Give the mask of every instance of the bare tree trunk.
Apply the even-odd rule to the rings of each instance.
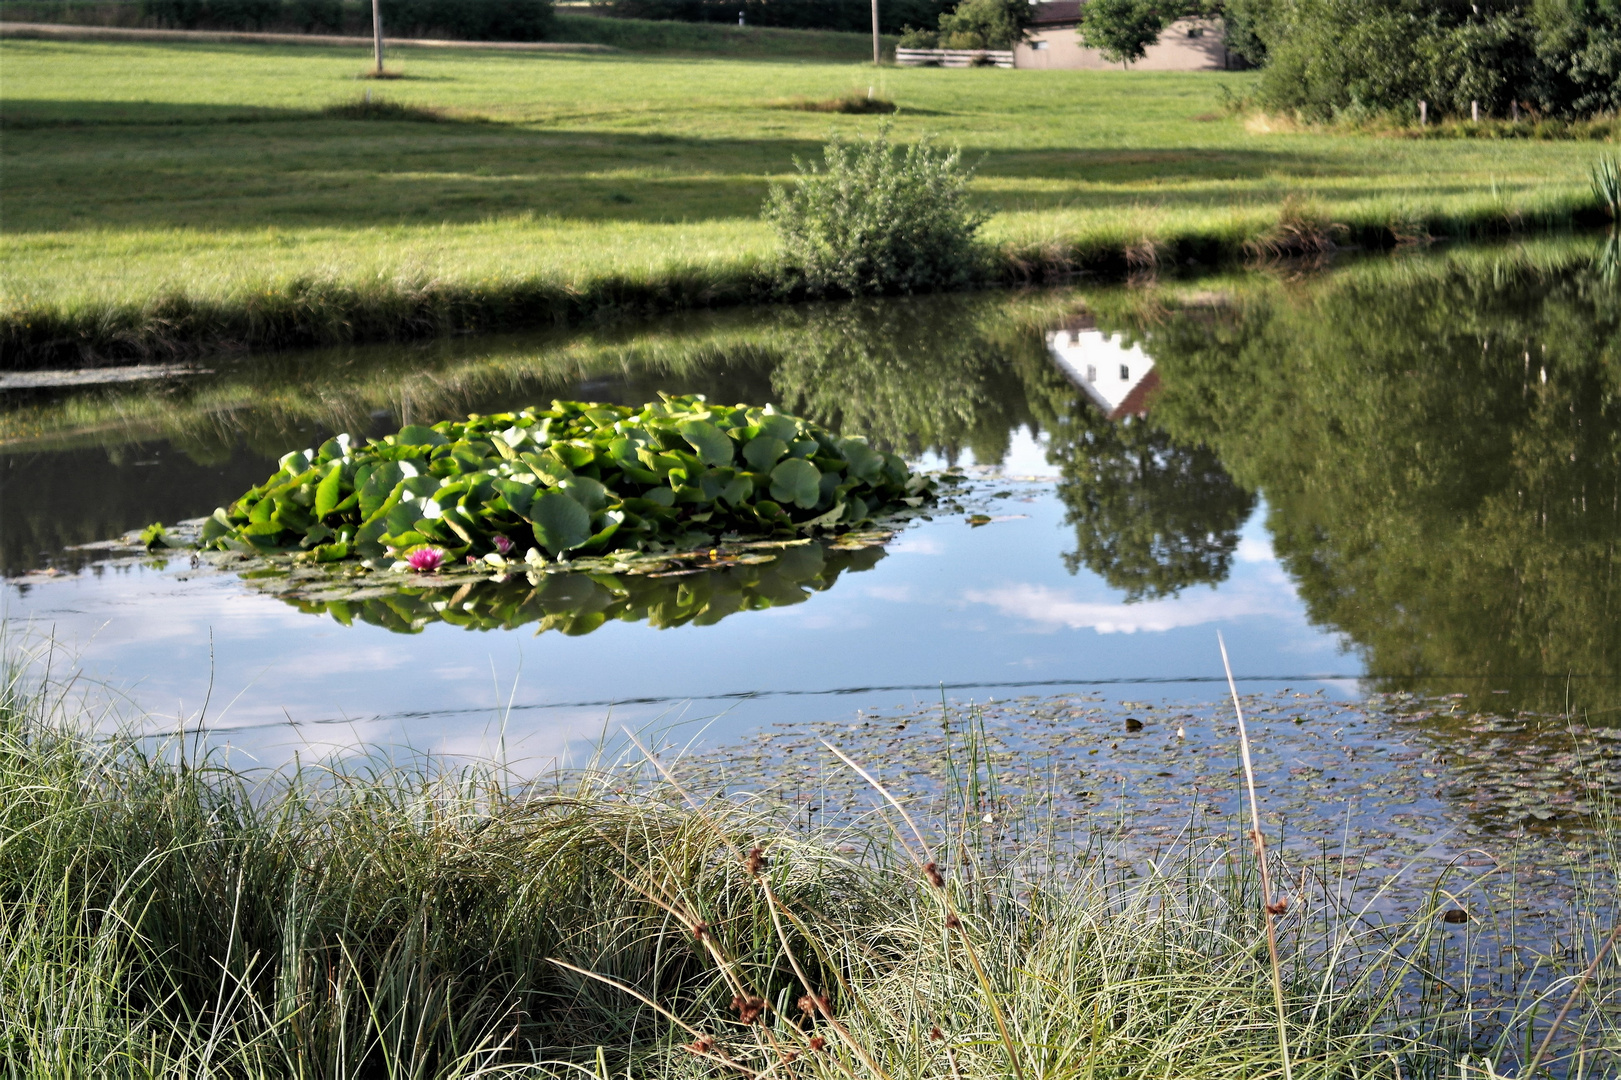
[[[380,0],[372,0],[372,7],[374,35],[374,47],[375,69],[377,74],[381,75],[384,69],[384,56],[383,33],[380,11]]]
[[[879,22],[879,0],[872,0],[871,7],[873,55],[873,62],[875,66],[881,64],[881,52]]]

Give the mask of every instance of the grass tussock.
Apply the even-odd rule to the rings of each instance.
[[[368,94],[355,100],[328,105],[321,110],[321,115],[329,118],[355,120],[375,120],[432,123],[444,122],[451,119],[443,110],[372,97]]]
[[[1276,915],[1278,962],[1269,963],[1260,889],[1246,842],[1186,847],[1144,865],[1027,838],[1022,854],[983,837],[978,765],[941,822],[888,819],[888,796],[875,786],[871,827],[811,832],[770,807],[737,798],[697,801],[657,762],[524,783],[498,764],[460,767],[370,759],[243,773],[188,747],[85,738],[61,689],[35,693],[13,675],[0,704],[0,1062],[11,1075],[530,1076],[966,1078],[1172,1076],[1216,1080],[1267,1076],[1453,1078],[1480,1053],[1499,1063],[1519,1052],[1532,1016],[1564,995],[1527,994],[1515,1015],[1468,1018],[1444,990],[1447,899],[1403,924],[1381,924],[1302,895]],[[1567,1068],[1577,1046],[1592,1077],[1615,1063],[1603,1010],[1579,1010],[1545,1060]],[[1595,965],[1594,1001],[1607,1000],[1614,971]],[[1589,943],[1572,943],[1571,967],[1589,962]]]
[[[403,72],[397,69],[379,69],[373,68],[365,70],[358,74],[355,78],[369,80],[401,80],[411,78]]]
[[[1607,154],[1594,163],[1591,176],[1593,190],[1596,198],[1614,220],[1621,222],[1621,157]]]
[[[1264,262],[1291,259],[1319,259],[1333,254],[1350,231],[1346,225],[1330,220],[1322,208],[1292,198],[1286,200],[1275,223],[1261,234],[1246,241],[1245,248],[1251,259]]]
[[[853,92],[841,97],[824,99],[796,98],[773,104],[772,108],[809,112],[854,115],[890,114],[896,112],[897,106],[892,100]]]

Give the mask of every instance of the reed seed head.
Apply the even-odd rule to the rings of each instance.
[[[767,1004],[762,998],[751,995],[737,995],[732,1000],[732,1008],[738,1013],[740,1021],[746,1025],[758,1021],[765,1011]]]
[[[818,1014],[826,1015],[829,1011],[829,1001],[824,995],[814,995],[807,993],[799,998],[797,1003],[800,1010],[807,1015],[814,1016]]]
[[[944,924],[949,929],[956,929],[960,930],[962,925],[960,919],[953,913],[948,913],[945,918]]]
[[[695,1054],[704,1055],[710,1053],[714,1047],[714,1042],[713,1038],[707,1035],[701,1035],[692,1043],[684,1045],[684,1048]]]
[[[750,850],[745,860],[745,864],[749,874],[756,877],[767,867],[768,861],[763,847],[757,846]]]
[[[932,1026],[929,1033],[930,1041],[945,1041],[945,1035],[938,1026]]]
[[[933,886],[937,888],[943,888],[945,883],[942,875],[936,863],[934,862],[929,862],[923,865],[923,872]]]
[[[1276,916],[1280,916],[1286,913],[1288,909],[1288,901],[1286,897],[1279,897],[1278,899],[1265,905],[1265,909],[1268,914]]]
[[[826,1040],[820,1036],[814,1036],[809,1041],[809,1048],[814,1052],[822,1052],[826,1046]]]
[[[691,929],[694,938],[701,941],[708,935],[709,931],[708,924],[702,921],[694,923]]]

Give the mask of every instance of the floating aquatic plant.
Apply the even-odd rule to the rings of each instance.
[[[251,554],[297,553],[316,562],[396,559],[395,568],[428,573],[454,561],[523,559],[532,564],[629,548],[641,551],[690,550],[729,540],[795,537],[854,529],[884,513],[919,506],[934,492],[934,481],[910,471],[900,456],[875,450],[859,437],[839,437],[805,420],[762,407],[710,405],[700,396],[684,396],[636,407],[557,401],[549,407],[407,427],[361,446],[342,434],[314,449],[286,454],[277,473],[202,523],[201,546]]]

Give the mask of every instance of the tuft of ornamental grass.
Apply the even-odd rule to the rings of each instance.
[[[321,116],[339,119],[358,120],[377,120],[433,123],[442,122],[450,118],[441,110],[373,97],[369,94],[351,101],[331,104],[321,110]]]
[[[62,686],[28,683],[15,665],[0,692],[0,1065],[9,1075],[702,1077],[1180,1077],[1225,1080],[1283,1075],[1256,871],[1240,844],[1183,846],[1144,863],[1034,842],[1025,855],[984,842],[975,828],[978,767],[944,822],[917,824],[877,785],[868,825],[810,833],[759,801],[691,797],[674,771],[654,760],[525,781],[504,763],[392,762],[378,755],[268,770],[235,770],[180,734],[159,745],[87,735],[88,718]],[[1383,926],[1299,894],[1280,928],[1280,974],[1293,1077],[1455,1077],[1473,1053],[1504,1061],[1548,997],[1528,996],[1488,1042],[1446,1000],[1437,910]],[[1589,1077],[1614,1064],[1614,1033],[1596,1008],[1573,1020]],[[1613,993],[1607,968],[1593,1000]],[[1568,1045],[1548,1059],[1569,1067]]]
[[[1594,195],[1614,220],[1621,223],[1621,158],[1614,155],[1603,155],[1595,162],[1592,168],[1591,179]]]
[[[898,109],[892,100],[853,92],[844,96],[826,99],[796,98],[773,104],[769,107],[798,111],[858,115],[891,114]]]

